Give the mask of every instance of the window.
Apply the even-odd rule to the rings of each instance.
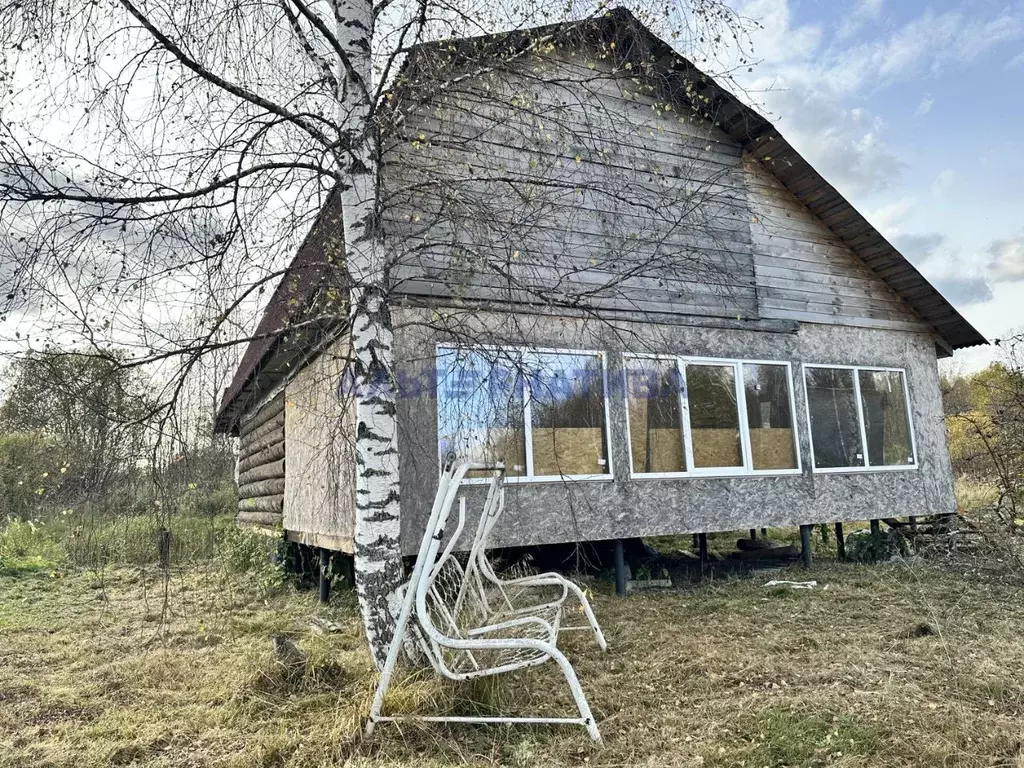
[[[634,473],[662,473],[685,472],[687,467],[683,442],[680,398],[682,387],[678,366],[675,360],[664,360],[625,358],[628,416],[630,428],[630,448]]]
[[[481,351],[447,348],[439,350],[437,358],[438,430],[440,456],[444,457],[453,452],[462,460],[485,463],[504,460],[509,478],[525,475],[527,466],[525,441],[523,400],[524,384],[517,361],[486,354]]]
[[[725,365],[689,364],[684,367],[686,381],[693,462],[694,468],[714,468],[743,467],[743,462],[737,397],[735,365]]]
[[[778,470],[791,469],[798,466],[796,434],[793,425],[791,386],[788,366],[774,364],[746,363],[742,365],[744,393],[753,470]]]
[[[861,400],[864,419],[868,461],[871,466],[909,466],[915,464],[914,452],[903,373],[899,371],[879,370],[860,370],[858,374]]]
[[[863,453],[858,421],[854,371],[830,368],[807,368],[805,374],[815,468],[827,468],[848,467],[863,465]]]
[[[692,474],[697,475],[780,473],[800,471],[794,423],[790,367],[788,363],[670,358],[627,357],[625,361],[626,392],[632,471],[634,475]]]
[[[807,365],[805,371],[814,468],[824,470],[844,470],[916,467],[914,440],[909,413],[905,373],[899,369],[886,369]]]
[[[605,371],[603,355],[591,352],[545,352],[498,348],[465,349],[441,345],[437,349],[438,447],[441,458],[453,451],[460,459],[485,462],[504,461],[509,478],[540,479],[611,477],[605,405]]]

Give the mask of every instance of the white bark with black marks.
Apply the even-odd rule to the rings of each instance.
[[[347,271],[350,281],[350,313],[356,412],[356,469],[355,582],[372,654],[380,665],[386,655],[394,624],[389,608],[389,597],[400,584],[403,575],[400,546],[399,489],[392,322],[388,307],[387,278],[379,215],[379,136],[372,118],[374,88],[371,61],[373,18],[371,3],[360,0],[337,0],[335,6],[339,47],[339,124],[350,157],[340,185]]]

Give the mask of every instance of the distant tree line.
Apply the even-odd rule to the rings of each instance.
[[[0,523],[7,519],[45,521],[55,517],[86,514],[110,517],[155,514],[162,519],[180,512],[215,514],[233,509],[233,456],[229,441],[212,437],[209,427],[189,430],[195,437],[168,441],[158,422],[161,417],[152,381],[139,368],[127,367],[119,357],[57,352],[36,352],[12,361],[4,373],[0,401]]]
[[[1024,334],[1018,334],[999,342],[1001,352],[1000,359],[982,370],[971,374],[942,376],[943,399],[953,468],[958,478],[988,485],[992,490],[990,507],[1000,522],[1013,529],[1024,529],[1024,411]]]

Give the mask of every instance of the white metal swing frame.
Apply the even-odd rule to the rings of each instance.
[[[437,493],[412,574],[406,588],[396,626],[366,726],[367,738],[372,734],[376,723],[409,720],[432,722],[560,724],[583,725],[596,743],[602,739],[571,662],[556,646],[559,631],[590,629],[602,651],[608,647],[585,594],[576,584],[558,574],[551,573],[501,580],[486,556],[488,538],[504,509],[504,466],[466,462],[456,468],[449,464],[442,472]],[[510,672],[554,661],[567,681],[578,711],[578,717],[424,716],[383,716],[383,703],[408,632],[438,674],[453,680],[464,680]],[[465,566],[453,555],[465,526],[465,499],[460,497],[458,521],[443,551],[441,545],[454,500],[468,471],[490,471],[492,480]],[[587,626],[561,627],[563,607],[570,594],[577,598],[588,622]],[[552,587],[562,592],[558,598],[530,605],[518,605],[508,592],[511,587],[517,597],[535,589]],[[495,608],[488,594],[499,599],[503,607]],[[462,626],[471,608],[470,626]]]

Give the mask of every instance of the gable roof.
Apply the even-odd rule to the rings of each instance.
[[[296,366],[301,365],[309,349],[344,326],[347,317],[341,312],[332,320],[330,314],[323,311],[324,293],[336,283],[336,270],[331,268],[325,255],[325,244],[342,242],[341,216],[336,198],[332,195],[319,213],[291,263],[278,283],[248,344],[231,382],[225,390],[214,419],[214,431],[218,433],[234,433],[243,414],[273,389],[277,382]]]
[[[939,292],[925,277],[789,144],[770,122],[662,41],[625,8],[616,8],[592,20],[537,27],[497,34],[419,44],[411,48],[403,68],[403,89],[414,92],[419,60],[440,57],[450,63],[514,56],[529,50],[541,41],[600,44],[605,52],[611,51],[617,65],[640,60],[653,68],[676,98],[687,93],[691,104],[701,101],[700,111],[768,170],[894,291],[932,328],[948,351],[989,343]],[[340,235],[340,215],[324,216],[328,209],[337,214],[337,204],[332,198],[321,213],[271,299],[217,412],[215,431],[232,431],[243,413],[257,401],[270,381],[298,362],[301,345],[310,342],[307,331],[299,335],[288,333],[288,324],[296,315],[296,298],[300,308],[308,308],[323,279],[322,247],[327,237]],[[291,335],[291,342],[282,367],[281,346]],[[332,332],[343,326],[346,318],[339,318]]]
[[[409,58],[427,53],[452,59],[480,60],[489,56],[513,56],[542,42],[562,42],[570,40],[600,45],[603,55],[613,56],[617,67],[639,62],[664,82],[664,90],[674,99],[686,98],[699,112],[735,141],[774,176],[915,311],[931,327],[950,350],[989,343],[934,287],[927,279],[785,140],[770,122],[661,40],[625,8],[615,8],[593,19],[576,23],[551,25],[499,34],[426,43],[413,48]]]

